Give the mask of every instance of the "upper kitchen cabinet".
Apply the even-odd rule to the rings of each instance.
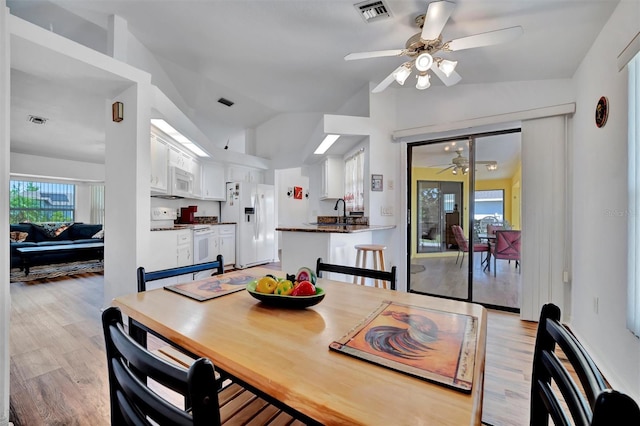
[[[212,162],[202,162],[202,198],[206,200],[211,200],[224,201],[226,196],[225,191],[225,169],[223,164]]]
[[[174,147],[170,147],[169,156],[169,165],[176,167],[191,173],[195,173],[198,165],[197,160],[185,153],[181,151]]]
[[[253,168],[235,165],[229,165],[227,168],[227,177],[226,181],[231,182],[236,182],[240,181],[247,182],[260,183],[264,183],[264,178],[263,173],[261,170]]]
[[[151,174],[150,179],[150,189],[152,194],[166,194],[168,187],[168,164],[169,148],[167,142],[163,140],[154,134],[151,134],[150,161]]]
[[[344,197],[344,162],[342,158],[329,156],[323,160],[321,167],[321,188],[320,199],[338,199]]]

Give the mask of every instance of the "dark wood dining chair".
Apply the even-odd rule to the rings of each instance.
[[[321,260],[323,259],[318,257],[316,265],[316,273],[317,277],[321,278],[323,272],[333,272],[352,276],[369,278],[389,282],[391,291],[396,289],[396,266],[392,266],[390,271],[386,271],[341,265],[325,263]]]
[[[213,364],[207,358],[198,358],[188,369],[168,362],[158,357],[137,343],[124,331],[121,311],[116,307],[109,307],[102,313],[102,320],[108,369],[110,401],[111,425],[150,425],[149,419],[159,425],[200,425],[247,424],[251,422],[262,425],[277,424],[300,424],[293,417],[244,388],[234,385],[218,393]],[[160,396],[172,394],[158,389],[158,385],[182,395],[188,404],[182,409],[167,397]],[[153,378],[153,388],[138,377],[140,373],[146,378]]]
[[[147,332],[168,344],[159,348],[154,351],[156,354],[181,365],[187,368],[198,358],[197,356],[159,333],[149,328],[130,317],[128,318],[129,333],[139,344],[146,348],[147,346]],[[147,291],[147,282],[210,270],[214,270],[216,275],[224,273],[224,260],[222,255],[218,255],[216,261],[178,267],[155,271],[146,272],[144,267],[137,268],[137,286],[138,292]],[[216,375],[220,388],[227,376],[224,372],[216,371]]]
[[[530,426],[548,426],[550,417],[555,425],[597,426],[612,425],[640,425],[640,410],[636,402],[627,395],[613,389],[607,383],[591,357],[570,331],[560,321],[561,313],[559,307],[553,304],[547,304],[542,307],[535,343],[532,376]],[[556,346],[562,350],[562,354],[556,353]]]

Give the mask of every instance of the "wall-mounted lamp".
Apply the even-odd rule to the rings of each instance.
[[[112,105],[112,120],[115,122],[121,122],[123,119],[123,103],[121,102],[114,102]]]

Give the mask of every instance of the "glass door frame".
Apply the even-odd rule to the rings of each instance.
[[[408,291],[410,292],[449,299],[481,304],[487,308],[499,310],[519,313],[520,309],[478,302],[473,301],[473,275],[474,265],[473,244],[469,245],[467,276],[467,298],[460,298],[453,296],[447,296],[426,292],[419,292],[411,289],[411,254],[412,244],[416,244],[412,240],[412,225],[411,221],[412,213],[411,208],[413,197],[417,196],[412,193],[412,184],[413,180],[412,169],[413,160],[412,153],[413,148],[425,145],[467,140],[469,147],[469,179],[467,184],[469,185],[469,200],[468,207],[469,211],[467,227],[467,235],[468,241],[473,242],[473,231],[475,211],[475,204],[473,195],[475,191],[475,151],[476,139],[486,137],[521,132],[520,127],[496,131],[484,132],[467,134],[417,142],[413,142],[407,143],[407,210],[408,216],[406,233],[407,237],[406,245],[407,255],[406,279],[408,284]]]

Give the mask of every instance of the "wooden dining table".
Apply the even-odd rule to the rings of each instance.
[[[256,299],[245,289],[203,302],[162,288],[117,297],[112,302],[127,315],[195,354],[209,358],[216,367],[319,424],[334,425],[481,425],[487,318],[486,310],[481,305],[318,278],[317,286],[324,290],[325,297],[319,304],[302,309],[291,309],[269,305]],[[330,349],[329,345],[346,335],[387,301],[473,318],[477,328],[477,336],[470,349],[472,354],[471,389],[466,391],[412,375]],[[256,267],[239,272],[257,277],[271,274],[284,277],[284,272]],[[223,274],[208,279],[221,279],[229,274]]]

